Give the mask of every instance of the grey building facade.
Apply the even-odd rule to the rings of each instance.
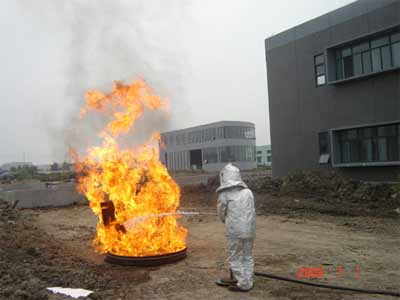
[[[255,147],[256,143],[255,136],[255,125],[248,122],[223,121],[174,131],[166,132],[161,134],[160,159],[167,167],[170,171],[191,170],[203,170],[209,172],[213,172],[218,171],[229,162],[233,163],[241,169],[246,170],[252,169],[257,167],[255,155]]]
[[[395,180],[399,178],[400,152],[400,0],[360,0],[269,38],[265,42],[268,82],[271,142],[274,146],[273,165],[273,177],[283,176],[293,171],[320,168],[334,168],[351,178],[370,180]]]

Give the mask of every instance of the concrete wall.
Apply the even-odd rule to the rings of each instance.
[[[82,195],[77,192],[75,184],[67,184],[47,188],[29,189],[20,189],[4,191],[0,191],[0,197],[11,205],[12,205],[18,201],[16,208],[29,208],[52,207],[65,206],[73,204],[86,204],[87,202],[86,198]]]
[[[325,52],[329,47],[400,23],[400,0],[375,1],[369,0],[361,0],[266,40],[266,55],[268,78],[269,104],[271,133],[271,142],[274,146],[273,165],[273,177],[286,176],[290,171],[318,168],[319,151],[318,140],[318,133],[333,128],[400,120],[400,71],[395,71],[373,75],[368,77],[339,84],[330,84],[317,88],[315,84],[314,69],[314,56]],[[384,167],[339,168],[344,174],[363,179],[394,179],[399,172],[399,167]]]

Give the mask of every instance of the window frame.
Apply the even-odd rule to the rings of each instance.
[[[386,72],[399,69],[400,68],[400,64],[395,65],[395,58],[394,48],[397,43],[399,43],[400,25],[396,25],[377,32],[362,36],[352,40],[345,42],[340,45],[331,46],[327,48],[328,58],[329,64],[332,64],[333,71],[330,74],[328,78],[328,84],[334,84],[356,79]],[[352,56],[353,71],[352,76],[345,77],[345,73],[342,52],[349,49],[352,51],[351,58]],[[355,56],[361,54],[362,73],[360,74],[355,72],[354,62],[356,61]],[[373,52],[380,54],[379,55],[379,68],[374,69]],[[387,37],[387,42],[384,42],[374,45],[372,41],[378,41],[383,39]],[[368,45],[368,49],[364,48],[367,43]],[[370,61],[366,61],[367,58]]]
[[[393,160],[379,161],[379,147],[378,142],[380,138],[384,138],[386,143],[386,155],[389,156],[389,138],[400,140],[400,120],[395,121],[370,124],[365,124],[357,126],[331,129],[331,136],[330,140],[332,144],[332,150],[331,159],[333,167],[354,167],[377,166],[387,166],[400,165],[400,143],[397,144],[397,160]],[[359,143],[358,150],[359,161],[355,162],[351,162],[351,148],[349,151],[350,161],[346,162],[343,160],[341,150],[342,147],[339,142],[341,133],[345,131],[349,131],[351,130],[356,130],[357,134],[356,138],[352,140],[356,143]],[[372,151],[371,155],[372,159],[371,161],[363,160],[364,155],[363,142],[368,140],[372,141],[371,142]],[[379,136],[378,129],[384,127],[393,125],[395,129],[395,135],[391,136],[389,135]],[[363,136],[364,129],[371,128],[371,136]]]
[[[327,76],[326,61],[325,54],[323,53],[319,53],[321,54],[314,55],[313,61],[314,65],[314,70],[315,86],[318,87],[325,86],[327,83]],[[318,74],[317,70],[319,66],[324,68],[324,72],[322,74]],[[320,84],[318,83],[318,79],[323,76],[324,78],[324,83]],[[322,56],[323,60],[321,63],[317,63],[317,58]]]
[[[256,147],[257,146],[251,145],[231,145],[227,146],[222,146],[218,147],[219,162],[221,163],[236,162],[257,162]]]
[[[318,163],[321,165],[326,164],[330,164],[331,162],[331,145],[330,132],[328,131],[321,131],[317,133],[318,141],[318,150],[319,156]],[[326,151],[322,149],[321,140],[322,142],[324,138],[326,143],[326,144],[324,148],[326,147]]]

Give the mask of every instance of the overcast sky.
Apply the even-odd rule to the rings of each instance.
[[[77,125],[77,116],[86,90],[95,88],[105,90],[111,86],[114,79],[128,82],[140,77],[148,81],[157,93],[169,99],[172,113],[168,121],[157,124],[160,130],[170,130],[222,120],[237,120],[255,122],[257,145],[269,143],[269,127],[267,85],[264,46],[265,38],[352,2],[348,0],[158,0],[2,0],[0,4],[0,32],[2,39],[0,54],[2,60],[0,112],[1,144],[0,151],[0,163],[25,160],[37,163],[45,163],[65,160],[67,146],[72,143],[82,143],[86,138]]]

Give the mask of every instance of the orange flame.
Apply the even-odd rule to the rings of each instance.
[[[178,224],[177,215],[147,218],[132,230],[127,231],[122,224],[133,218],[172,212],[176,212],[179,206],[180,194],[180,188],[171,177],[166,168],[159,160],[157,144],[161,135],[157,132],[152,134],[147,143],[134,148],[122,149],[118,146],[117,137],[130,131],[134,125],[141,117],[145,109],[152,110],[158,110],[167,108],[167,103],[159,97],[153,94],[149,86],[142,80],[138,80],[129,85],[125,85],[119,81],[115,83],[111,92],[107,94],[96,91],[88,91],[85,96],[86,104],[81,111],[82,118],[91,110],[98,111],[111,118],[106,127],[99,135],[103,138],[102,146],[92,147],[87,150],[86,156],[80,159],[75,151],[71,150],[70,154],[75,162],[75,166],[78,176],[78,191],[86,196],[93,211],[99,218],[97,226],[96,236],[93,242],[95,250],[101,253],[109,252],[117,255],[130,256],[146,256],[163,254],[180,251],[186,247],[187,230]],[[104,218],[104,203],[110,204],[110,200],[114,209],[113,217],[108,222]]]

